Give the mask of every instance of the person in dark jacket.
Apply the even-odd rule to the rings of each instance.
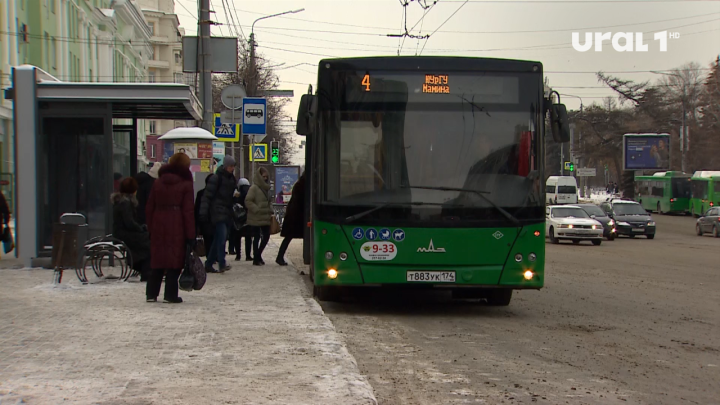
[[[134,177],[138,184],[137,199],[137,220],[139,224],[144,225],[146,224],[146,215],[145,211],[148,198],[154,182],[157,178],[161,163],[156,163],[148,172],[139,172]]]
[[[190,159],[186,154],[178,153],[169,158],[169,163],[160,168],[158,180],[154,182],[147,205],[146,212],[151,241],[151,275],[147,283],[146,296],[148,302],[155,302],[160,292],[163,275],[165,273],[165,284],[164,301],[171,303],[181,303],[182,299],[178,295],[179,286],[178,280],[186,260],[186,249],[188,244],[194,243],[195,237],[195,224],[193,212],[193,178],[190,169]]]
[[[207,272],[220,273],[230,269],[226,262],[225,251],[229,228],[232,224],[233,216],[233,206],[234,200],[239,194],[236,189],[236,182],[234,172],[236,162],[232,156],[225,156],[222,164],[209,181],[205,189],[200,209],[200,217],[203,222],[210,221],[215,229],[212,246],[208,252],[205,266]],[[215,270],[213,266],[217,261],[219,269]]]
[[[237,261],[241,260],[241,246],[242,238],[245,238],[246,261],[252,261],[251,253],[252,247],[252,234],[251,227],[246,224],[241,224],[243,225],[236,233],[235,247],[236,251],[236,255],[235,260]],[[237,184],[238,184],[237,188],[241,195],[236,199],[236,203],[239,203],[247,211],[245,204],[245,199],[250,188],[250,182],[245,178],[240,178]]]
[[[203,242],[206,248],[206,254],[212,245],[213,241],[214,229],[213,225],[208,221],[203,222],[200,217],[200,210],[203,197],[209,181],[215,174],[211,174],[205,177],[205,187],[197,192],[195,200],[195,213],[194,215],[196,223],[197,233],[203,236]]]
[[[305,173],[303,173],[295,184],[292,189],[291,198],[287,206],[284,218],[282,224],[281,236],[284,237],[278,252],[276,263],[282,266],[286,266],[287,262],[283,259],[292,238],[304,238],[305,188]]]
[[[141,281],[147,281],[150,274],[150,242],[147,227],[141,224],[137,220],[137,213],[136,209],[138,205],[136,194],[138,190],[138,183],[133,177],[126,177],[120,183],[119,192],[111,194],[111,199],[113,206],[113,218],[112,235],[123,242],[129,248],[131,255],[133,268],[141,274]]]
[[[246,197],[245,202],[248,211],[247,224],[252,227],[253,237],[253,265],[260,266],[266,264],[262,258],[262,253],[267,245],[270,237],[270,229],[272,221],[273,211],[270,205],[268,194],[270,189],[269,178],[269,171],[261,166],[254,175],[253,180],[253,184],[250,188]]]
[[[9,226],[10,218],[10,210],[6,200],[3,193],[0,191],[0,215],[2,219],[2,224],[0,224],[0,235],[3,235],[4,231],[4,228]]]

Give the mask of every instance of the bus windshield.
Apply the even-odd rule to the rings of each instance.
[[[672,197],[677,198],[690,198],[692,189],[691,186],[691,182],[686,178],[673,178],[671,181]]]
[[[376,73],[367,78],[364,72],[336,72],[334,95],[320,94],[320,119],[322,123],[326,165],[322,203],[338,206],[376,205],[380,201],[396,204],[406,203],[415,210],[434,210],[459,219],[505,219],[492,205],[503,207],[512,213],[526,207],[543,207],[542,186],[539,175],[538,142],[536,131],[540,118],[541,86],[522,90],[520,73],[508,74],[495,73],[491,76],[478,73],[436,77],[411,73]],[[541,209],[522,211],[543,218]],[[418,203],[428,204],[420,209]]]

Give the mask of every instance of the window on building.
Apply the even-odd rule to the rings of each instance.
[[[52,37],[51,42],[51,65],[52,69],[56,69],[57,63],[57,42],[55,37]]]
[[[174,57],[175,55],[175,62],[176,64],[180,64],[182,60],[181,57],[181,53],[179,52],[175,52]]]
[[[153,71],[149,71],[148,75],[149,81],[149,83],[155,83],[155,72]]]
[[[151,158],[155,158],[156,156],[156,146],[155,144],[151,144],[150,147],[150,156]]]
[[[45,65],[47,69],[50,65],[51,67],[50,58],[50,37],[49,35],[46,31],[44,34],[44,49]]]
[[[149,22],[148,25],[150,32],[151,36],[155,36],[155,26],[154,22]]]
[[[156,128],[157,121],[152,120],[150,121],[149,122],[149,130],[150,134],[154,134],[158,133],[156,132],[157,126]]]

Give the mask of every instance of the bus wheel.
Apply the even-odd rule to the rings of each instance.
[[[332,286],[319,286],[315,285],[313,288],[313,294],[318,300],[322,301],[335,302],[340,300],[340,288]]]
[[[486,297],[488,305],[493,306],[508,306],[511,300],[513,291],[512,289],[493,289],[488,292]]]
[[[554,229],[552,226],[549,230],[549,237],[552,244],[559,244],[559,240],[555,237]]]
[[[696,232],[698,236],[703,236],[703,232],[701,226],[698,224],[696,224]]]

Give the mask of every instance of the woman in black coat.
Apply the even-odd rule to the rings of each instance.
[[[137,218],[136,211],[138,203],[136,196],[138,185],[137,181],[131,177],[127,177],[120,182],[118,193],[113,193],[111,200],[113,204],[113,225],[112,236],[124,242],[130,251],[132,258],[133,268],[141,274],[141,281],[146,281],[150,271],[150,241],[147,227],[138,223]]]
[[[291,197],[285,212],[281,234],[284,238],[281,245],[275,262],[282,266],[288,265],[283,258],[290,243],[293,238],[304,238],[305,188],[305,173],[303,173],[293,187]]]

